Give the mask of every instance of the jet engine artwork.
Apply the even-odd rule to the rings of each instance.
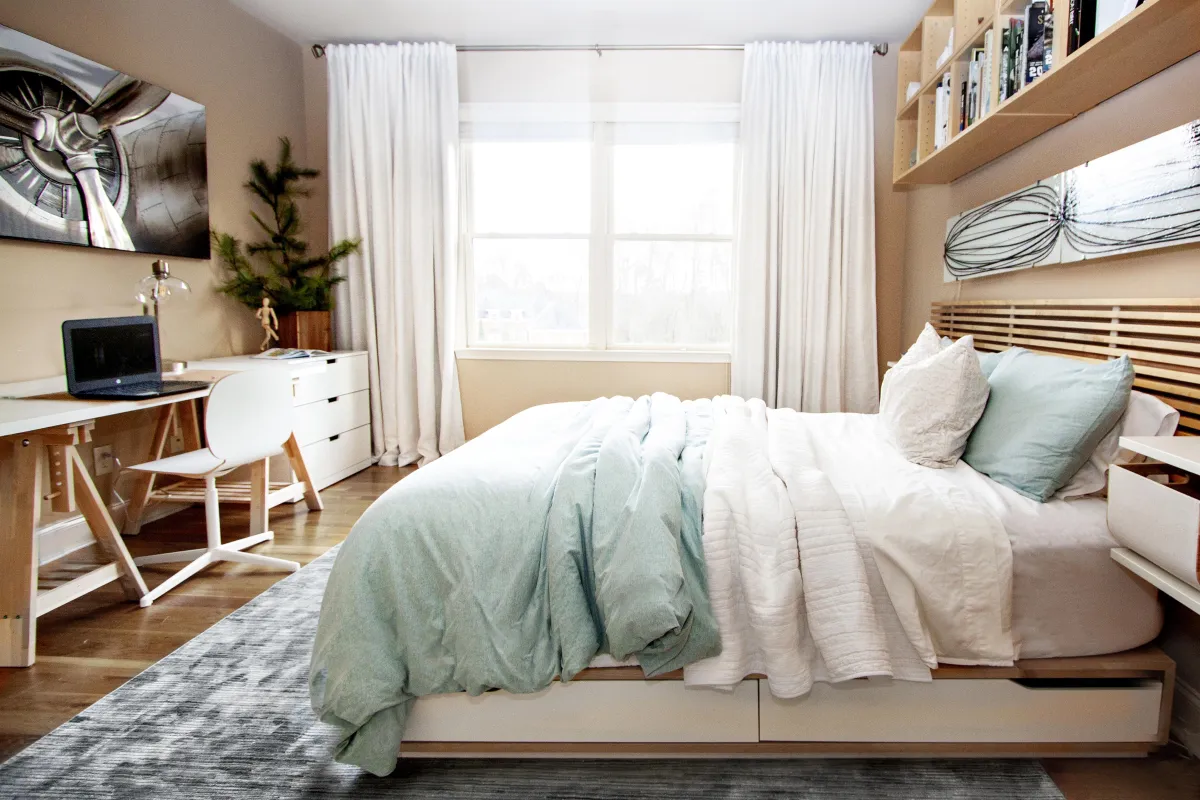
[[[0,236],[196,258],[209,257],[205,107],[153,84],[121,73],[0,25]]]

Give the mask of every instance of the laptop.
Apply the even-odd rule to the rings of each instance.
[[[150,316],[69,320],[62,323],[62,329],[68,393],[80,399],[144,399],[204,389],[210,386],[210,382],[162,380],[157,320]]]

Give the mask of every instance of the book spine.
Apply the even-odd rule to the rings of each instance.
[[[1078,47],[1081,47],[1087,44],[1094,38],[1096,31],[1097,0],[1080,0],[1079,37]]]
[[[946,72],[943,77],[944,92],[943,99],[944,106],[943,121],[943,140],[944,144],[949,142],[951,138],[951,109],[952,87],[952,76],[950,72]]]
[[[1079,47],[1081,29],[1080,24],[1081,0],[1069,0],[1068,11],[1067,52],[1068,56]]]
[[[960,106],[959,131],[963,131],[966,127],[967,113],[968,81],[962,81],[960,89],[960,96],[959,100]]]
[[[1001,52],[1000,57],[998,97],[999,102],[1003,103],[1008,98],[1008,79],[1010,60],[1010,34],[1011,28],[1006,28],[1002,30],[1001,41]]]
[[[1041,0],[1036,0],[1027,7],[1025,27],[1025,66],[1023,83],[1028,85],[1044,74],[1045,68],[1046,40],[1046,3]]]
[[[1055,20],[1054,7],[1054,0],[1047,0],[1044,19],[1043,48],[1043,74],[1052,70],[1054,61]]]
[[[983,67],[983,78],[982,82],[983,92],[982,115],[986,116],[991,111],[993,99],[995,94],[993,77],[994,69],[994,37],[993,32],[990,30],[985,33]]]

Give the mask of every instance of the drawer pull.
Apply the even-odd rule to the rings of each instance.
[[[340,438],[341,434],[336,434],[338,435],[331,436],[328,441],[331,442],[337,441]]]
[[[336,364],[338,360],[337,358],[330,358],[332,359],[327,359],[326,364],[331,365]]]
[[[336,396],[334,397],[328,398],[328,403],[334,403],[339,401],[340,397]]]

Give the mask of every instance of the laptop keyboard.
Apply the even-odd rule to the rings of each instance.
[[[174,394],[206,388],[212,384],[208,382],[200,381],[163,381],[163,382],[132,384],[110,387],[87,394],[108,398],[117,397],[144,398],[160,396],[166,394]]]

